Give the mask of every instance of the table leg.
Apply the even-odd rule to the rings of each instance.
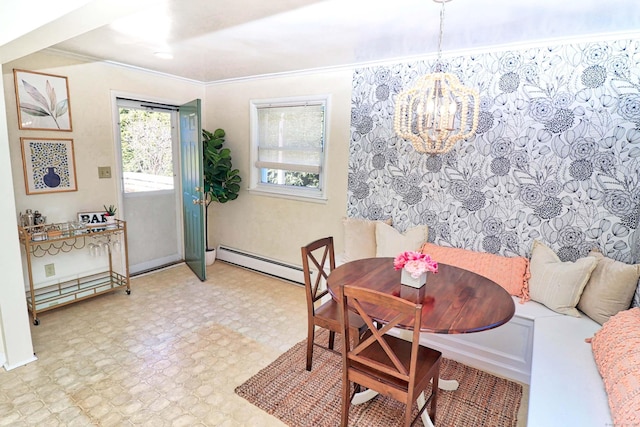
[[[366,402],[372,399],[380,393],[370,389],[366,390],[355,394],[354,395],[351,402],[354,405],[358,405]],[[453,391],[457,390],[459,386],[459,382],[457,380],[453,380],[439,379],[439,389],[447,391]],[[424,403],[424,391],[418,398],[418,404],[420,408]],[[426,411],[423,413],[423,417],[425,417]],[[424,426],[427,426],[426,421]],[[428,420],[428,415],[426,415],[426,416]]]
[[[459,384],[457,380],[447,380],[439,379],[439,389],[449,391],[454,391],[458,389]],[[425,409],[421,416],[423,423],[425,427],[435,427],[429,416],[428,412],[429,411]],[[416,401],[418,408],[422,408],[426,401],[424,392],[421,392]]]
[[[366,402],[372,399],[378,395],[379,393],[371,389],[368,389],[358,393],[355,393],[351,401],[352,405],[358,405]]]
[[[459,386],[459,382],[456,380],[449,380],[440,378],[439,381],[439,389],[442,390],[449,391],[453,391],[457,390]]]
[[[422,420],[425,427],[434,427],[434,425],[432,421],[429,416],[428,411],[426,408],[423,413],[421,415]],[[417,397],[416,401],[418,406],[418,408],[420,408],[424,405],[426,400],[425,397],[424,392],[423,392]],[[444,380],[447,381],[449,380]]]

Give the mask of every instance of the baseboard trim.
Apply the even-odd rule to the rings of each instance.
[[[217,259],[232,264],[298,284],[304,284],[304,276],[303,269],[299,266],[286,263],[241,250],[221,245],[217,249]]]

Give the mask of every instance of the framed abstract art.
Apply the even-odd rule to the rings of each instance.
[[[13,69],[14,75],[19,129],[32,130],[72,131],[72,125],[67,77],[23,70]]]
[[[26,191],[27,195],[60,192],[77,191],[73,139],[34,138],[20,137]]]

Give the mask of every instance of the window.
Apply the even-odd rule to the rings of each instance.
[[[326,124],[328,96],[322,97],[251,101],[252,166],[251,171],[251,190],[279,195],[287,197],[321,199],[325,199]]]

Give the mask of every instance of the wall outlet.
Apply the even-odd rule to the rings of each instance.
[[[55,274],[55,267],[53,263],[49,264],[44,265],[45,272],[45,276],[48,277],[54,276]]]
[[[101,166],[103,167],[98,167],[98,170],[99,178],[111,178],[111,168],[108,166]]]

